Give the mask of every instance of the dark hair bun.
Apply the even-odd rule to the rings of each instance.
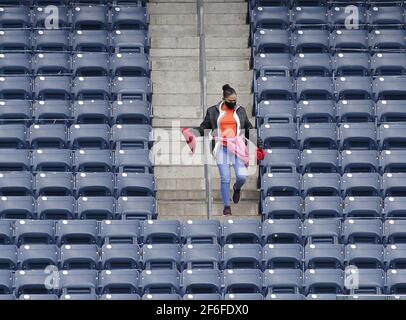
[[[224,91],[231,89],[231,88],[229,84],[225,84],[222,88],[223,92]]]

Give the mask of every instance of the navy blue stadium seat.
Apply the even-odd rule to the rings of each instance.
[[[290,53],[290,38],[291,36],[289,31],[285,30],[274,30],[260,29],[255,32],[253,36],[253,45],[254,53]]]
[[[158,293],[156,294],[145,294],[142,296],[142,300],[169,300],[167,301],[174,300],[180,300],[182,299],[180,295],[174,293],[172,294],[162,294]]]
[[[13,221],[11,220],[0,220],[0,244],[10,244],[12,241],[13,243]]]
[[[307,123],[301,125],[299,131],[299,140],[301,149],[335,149],[337,145],[337,128],[335,124],[331,123]]]
[[[110,78],[106,76],[100,76],[96,77],[90,76],[84,77],[80,76],[75,78],[72,83],[72,93],[75,99],[82,100],[108,100],[110,97]]]
[[[3,245],[1,246],[0,257],[0,269],[3,270],[13,270],[17,269],[18,261],[18,251],[16,246],[14,245]]]
[[[319,269],[323,268],[330,269],[338,269],[343,268],[344,264],[344,246],[340,244],[335,244],[319,243],[313,244],[307,244],[305,248],[305,264],[306,268],[311,269]]]
[[[386,279],[387,293],[390,294],[402,294],[402,296],[405,292],[406,286],[406,275],[405,270],[401,269],[391,269],[387,271],[386,275]]]
[[[175,293],[179,292],[180,286],[181,281],[179,272],[176,270],[164,270],[145,270],[141,272],[140,279],[140,293],[145,294],[168,294]],[[187,281],[182,281],[183,286],[184,284],[185,291],[189,291],[188,285]],[[189,282],[193,279],[188,278]]]
[[[262,203],[262,214],[264,219],[270,219],[293,218],[302,218],[303,205],[301,197],[297,196],[293,196],[291,197],[266,197]]]
[[[304,29],[295,30],[292,34],[292,46],[293,52],[302,53],[321,53],[329,51],[329,31],[325,30],[308,29],[304,28]]]
[[[32,11],[33,21],[33,26],[36,28],[45,28],[45,24],[50,24],[54,27],[64,28],[70,26],[69,18],[69,14],[70,14],[68,6],[62,6],[58,3],[58,6],[55,8],[51,7],[51,8],[45,6],[47,5],[46,1],[42,1],[45,2],[41,4],[36,4],[36,8]],[[52,16],[57,16],[57,22],[50,19],[49,14],[52,13]],[[64,1],[58,1],[62,3]],[[41,1],[36,1],[37,3]],[[50,2],[59,2],[55,1]]]
[[[42,52],[34,55],[32,60],[34,74],[39,75],[48,75],[69,74],[71,71],[71,58],[69,54],[60,52]]]
[[[112,127],[112,148],[121,150],[122,149],[146,149],[150,146],[151,142],[151,133],[152,129],[150,125],[132,124],[117,124]]]
[[[406,71],[406,57],[402,53],[390,52],[386,52],[382,53],[377,53],[372,57],[371,64],[371,68],[374,76],[398,76],[405,75]]]
[[[403,111],[403,104],[402,100],[379,100],[376,104],[376,114],[379,122],[404,122],[406,119],[406,114],[404,109]]]
[[[54,221],[50,220],[19,220],[15,222],[15,243],[19,245],[28,244],[50,244],[55,243],[56,234],[56,230]]]
[[[77,295],[75,296],[81,295],[85,296],[84,298],[88,297],[88,295],[94,295],[97,290],[97,284],[98,274],[96,270],[64,270],[59,272],[60,282],[60,286],[62,295]]]
[[[3,75],[29,75],[32,73],[31,60],[31,56],[26,53],[6,53],[4,54],[0,54],[0,74]]]
[[[102,243],[112,244],[119,243],[117,244],[124,243],[137,244],[139,239],[141,236],[140,222],[137,220],[106,220],[101,222],[100,227],[100,232],[99,232]]]
[[[297,6],[292,8],[291,13],[291,17],[293,24],[294,28],[313,28],[311,29],[317,28],[324,29],[328,27],[327,25],[328,23],[327,7],[323,6]]]
[[[392,245],[387,245],[384,250],[385,258],[385,263],[386,269],[405,269],[406,257],[405,253],[406,249],[406,248],[405,244],[390,244]]]
[[[114,174],[110,172],[83,172],[76,174],[75,184],[77,196],[110,196],[114,194]]]
[[[72,48],[74,51],[85,52],[107,52],[109,49],[109,35],[107,31],[103,30],[78,30],[73,33],[72,38]]]
[[[335,122],[336,114],[336,108],[332,100],[301,100],[297,105],[297,116],[298,120],[302,123],[332,122]]]
[[[221,257],[222,255],[221,248],[218,244],[202,243],[198,243],[194,244],[187,244],[183,245],[182,250],[182,259],[183,269],[205,269],[203,268],[212,269],[219,269],[221,266]]]
[[[220,294],[187,294],[183,296],[183,300],[222,300],[222,298]]]
[[[294,99],[294,85],[292,80],[290,77],[270,76],[263,76],[256,80],[256,84],[254,87],[254,91],[256,95],[257,101],[268,100],[290,100]]]
[[[346,99],[353,100],[351,99],[367,100],[373,98],[372,85],[370,77],[360,76],[342,76],[335,79],[335,84],[336,98],[337,100]]]
[[[300,77],[323,76],[330,76],[331,72],[331,66],[330,55],[327,53],[309,53],[311,54],[300,53],[295,56],[293,63],[293,67],[295,76]]]
[[[327,218],[325,219],[308,219],[304,221],[303,226],[303,235],[305,239],[305,243],[313,244],[326,243],[333,244],[340,243],[341,233],[341,224],[340,219],[336,218]]]
[[[30,172],[26,172],[11,171],[7,172],[0,173],[0,192],[2,196],[29,196],[33,194],[33,178]]]
[[[113,55],[110,63],[113,76],[118,76],[125,77],[130,76],[145,77],[149,76],[150,72],[150,63],[147,55],[142,53],[134,53],[130,52],[128,53],[118,53]]]
[[[53,266],[58,267],[59,259],[59,250],[56,245],[36,244],[27,244],[21,246],[18,252],[18,257],[19,265],[20,269],[29,270],[37,269],[42,270],[49,266]]]
[[[345,197],[344,204],[344,213],[346,217],[354,217],[367,218],[365,217],[374,218],[382,218],[382,208],[383,210],[382,199],[379,197],[366,197],[368,196],[352,197]]]
[[[188,220],[182,224],[182,228],[181,233],[183,241],[188,244],[216,244],[220,242],[221,234],[221,226],[219,221],[215,220]]]
[[[67,143],[67,130],[65,124],[33,124],[29,129],[29,143],[32,149],[42,149],[53,148],[62,149],[66,147]]]
[[[166,269],[173,269],[177,270],[180,269],[181,259],[181,249],[179,245],[175,244],[161,243],[156,244],[147,244],[142,247],[142,257],[143,269],[147,270]]]
[[[78,198],[77,203],[77,211],[79,219],[91,219],[102,220],[113,219],[115,215],[115,199],[110,196],[105,197],[97,196],[87,197],[83,196]]]
[[[339,269],[307,269],[304,274],[304,294],[339,294],[344,292],[344,272]]]
[[[330,38],[330,45],[332,50],[339,51],[353,51],[366,50],[369,48],[368,37],[368,31],[360,29],[359,30],[349,29],[339,29],[341,30],[336,30],[331,33]]]
[[[343,241],[347,244],[355,243],[356,244],[360,243],[362,244],[367,243],[378,244],[382,242],[383,230],[382,222],[377,219],[346,219],[343,224]]]
[[[81,124],[109,123],[110,119],[110,105],[108,101],[100,100],[80,100],[74,102],[72,110],[72,115],[76,123]]]
[[[267,123],[260,126],[259,131],[259,135],[264,142],[264,147],[267,149],[276,149],[280,148],[289,149],[295,149],[297,145],[297,128],[295,124],[291,123],[275,123],[271,124]]]
[[[223,247],[223,265],[224,269],[251,269],[257,268],[261,269],[262,265],[262,249],[261,245],[257,244],[240,244],[228,244]]]
[[[381,49],[390,50],[394,50],[405,49],[406,47],[405,30],[389,29],[380,29],[371,31],[369,38],[369,44],[372,50],[383,50]]]
[[[381,100],[404,100],[406,96],[406,88],[405,90],[406,76],[381,76],[373,79],[372,85],[373,85],[374,98],[376,101]]]
[[[13,288],[13,275],[10,270],[0,270],[0,290],[1,294],[0,296],[12,294]]]
[[[398,25],[402,25],[404,22],[404,12],[395,6],[373,6],[369,11],[369,23],[376,27],[384,27],[386,26],[390,28],[394,28]]]
[[[0,199],[0,217],[4,219],[31,219],[35,218],[35,205],[33,197],[29,196],[14,196],[8,197],[3,195]]]
[[[150,104],[148,101],[140,100],[122,100],[120,101],[114,101],[112,104],[112,111],[113,122],[119,124],[151,124],[152,112]]]
[[[53,287],[49,280],[46,279],[51,276],[42,270],[20,270],[15,273],[14,277],[15,285],[15,293],[16,297],[27,294],[51,294],[57,292],[57,289]],[[51,272],[53,277],[56,272]],[[5,293],[11,293],[6,291]],[[52,280],[59,279],[57,278]]]
[[[345,4],[352,4],[352,1],[340,1],[332,5],[331,10],[329,11],[331,27],[335,29],[343,29],[347,23],[349,15],[353,13],[354,9],[350,7],[349,9]],[[357,3],[358,14],[357,16],[359,20],[355,23],[352,25],[361,29],[364,29],[367,23],[367,8],[364,6],[362,1]],[[351,21],[354,22],[356,21]]]
[[[70,244],[74,245],[79,244],[93,244],[97,242],[98,232],[98,226],[97,221],[93,220],[61,220],[57,222],[57,232],[58,244]]]
[[[129,30],[136,29],[148,29],[149,19],[147,11],[145,7],[135,6],[126,6],[114,6],[112,9],[112,28],[122,30],[131,29]]]
[[[141,297],[137,294],[104,294],[99,297],[99,300],[141,300]]]
[[[53,76],[36,76],[34,83],[34,90],[36,99],[45,100],[69,100],[71,95],[71,78],[68,76],[57,76],[51,75]]]
[[[263,175],[264,173],[277,172],[294,172],[298,171],[300,164],[299,162],[300,158],[300,154],[299,150],[295,149],[267,149],[265,157],[260,163],[260,174]]]
[[[10,76],[0,77],[0,98],[6,100],[8,99],[13,100],[29,100],[32,98],[33,94],[31,87],[31,79],[27,76],[23,76],[20,75],[16,76]]]
[[[36,196],[68,196],[72,195],[73,186],[74,182],[73,175],[67,172],[38,172],[35,177],[35,191]]]
[[[290,123],[295,121],[296,115],[296,103],[292,100],[288,100],[274,101],[262,100],[256,107],[256,112],[257,112],[256,116],[260,126],[264,123],[269,123],[267,124],[286,122]]]
[[[333,82],[331,78],[327,77],[313,76],[315,77],[301,77],[296,79],[296,101],[305,100],[329,100],[333,99],[334,93],[334,86]]]
[[[342,200],[340,196],[320,196],[314,197],[315,196],[310,196],[305,198],[304,205],[304,214],[306,218],[314,219],[323,218],[341,218],[343,214],[343,207]]]
[[[175,243],[180,243],[180,233],[181,227],[179,221],[175,220],[145,220],[142,225],[143,242],[150,244]]]
[[[386,123],[380,125],[378,131],[379,144],[380,148],[384,150],[405,149],[406,145],[406,126],[402,123]]]
[[[228,219],[222,223],[222,244],[249,243],[261,243],[261,236],[262,226],[260,221],[251,219],[237,220]]]
[[[139,291],[138,287],[139,285],[139,274],[138,270],[134,269],[124,269],[118,270],[105,270],[101,271],[99,275],[98,288],[99,292],[103,294],[137,294]]]
[[[37,198],[37,204],[36,208],[38,219],[74,219],[75,215],[75,199],[71,196],[54,196],[42,196]]]
[[[340,196],[340,175],[337,173],[306,173],[302,178],[302,184],[303,196]]]
[[[368,53],[364,52],[342,52],[335,54],[332,62],[335,76],[342,77],[362,76],[364,77],[369,75],[370,65],[370,57]]]
[[[54,51],[58,52],[65,51],[69,51],[71,48],[70,41],[71,43],[71,36],[69,30],[59,29],[60,30],[52,29],[40,29],[33,32],[33,48],[38,51]]]
[[[63,122],[68,121],[71,116],[71,109],[69,101],[65,100],[42,100],[33,102],[33,113],[35,121],[40,124],[48,124],[59,123]],[[65,140],[62,141],[65,143]]]
[[[264,221],[262,231],[263,242],[266,243],[277,244],[281,244],[285,243],[287,244],[298,243],[302,243],[302,238],[303,230],[302,221],[298,219],[281,219],[273,220],[272,219]]]
[[[32,118],[31,111],[31,102],[26,100],[8,100],[6,101],[0,101],[1,108],[0,113],[0,122],[5,124],[10,123],[10,124],[17,123],[25,123],[30,122]]]
[[[384,251],[382,245],[372,244],[367,244],[350,244],[346,246],[346,256],[347,264],[351,266],[355,266],[360,269],[382,269],[384,266]]]
[[[0,50],[5,51],[26,51],[31,50],[31,34],[30,30],[24,29],[4,29],[0,31],[1,36],[0,41]]]
[[[71,148],[78,149],[89,149],[108,149],[110,142],[110,127],[106,124],[76,124],[71,126],[69,130],[70,140],[70,144]]]
[[[384,205],[383,212],[387,218],[403,218],[406,214],[405,206],[406,198],[404,197],[386,197],[384,200]]]
[[[263,295],[260,293],[228,293],[224,295],[224,300],[263,300]]]
[[[378,173],[347,173],[342,176],[341,183],[341,188],[344,196],[380,196],[380,188],[381,190],[380,182],[381,178]]]
[[[76,244],[69,244],[61,246],[61,268],[67,270],[75,270],[79,271],[81,269],[98,269],[99,263],[98,247],[96,245]],[[79,280],[78,278],[75,279]]]
[[[152,169],[152,164],[149,150],[117,150],[115,153],[115,158],[114,163],[116,172],[126,172],[147,173],[151,173]]]
[[[254,81],[260,77],[277,76],[289,76],[293,67],[292,63],[292,56],[288,53],[257,53],[253,58],[253,63],[254,77]]]
[[[291,173],[283,173],[270,173],[262,175],[261,184],[261,191],[263,199],[268,196],[276,197],[279,196],[296,196],[300,195],[301,191],[300,180],[300,176],[297,172]]]
[[[74,163],[75,171],[80,172],[92,172],[90,173],[99,172],[108,172],[112,171],[113,163],[113,156],[111,150],[84,149],[76,150],[74,154]]]
[[[80,5],[72,8],[72,25],[74,29],[79,30],[102,30],[108,28],[108,22],[109,18],[108,11],[108,7],[104,6],[88,6]]]
[[[150,40],[146,31],[144,30],[128,30],[125,29],[121,30],[115,30],[111,35],[111,45],[114,49],[115,53],[140,53],[149,52]]]
[[[263,287],[263,279],[262,272],[257,269],[225,269],[222,274],[222,281],[224,284],[224,289],[225,293],[262,293]]]
[[[332,173],[339,172],[339,154],[337,150],[325,150],[310,149],[304,150],[301,154],[301,167],[303,173]]]
[[[341,165],[341,172],[344,176],[345,173],[357,173],[364,172],[369,173],[378,172],[380,167],[379,162],[379,156],[377,150],[343,150],[341,153],[340,163]]]
[[[406,180],[406,173],[401,172],[403,173],[384,173],[382,177],[382,191],[384,196],[405,196],[406,192],[405,184]]]
[[[356,288],[353,289],[351,293],[354,294],[366,294],[370,295],[379,294],[383,294],[385,291],[385,274],[384,270],[380,269],[357,269],[355,274],[358,279]]]
[[[276,244],[269,244],[264,246],[263,249],[264,269],[299,269],[302,267],[303,253],[303,247],[299,244],[291,244],[280,243]],[[266,278],[266,272],[265,275]]]
[[[20,7],[3,7],[0,16],[0,28],[10,28],[23,29],[31,27],[31,22],[30,20],[31,16],[31,12],[29,7],[22,6]]]
[[[406,243],[406,232],[404,231],[405,221],[403,220],[399,220],[389,219],[385,221],[384,226],[384,236],[385,242],[389,244],[394,243]]]
[[[285,29],[289,26],[290,22],[290,12],[289,8],[285,6],[273,7],[264,6],[264,7],[258,6],[260,7],[256,7],[252,10],[250,15],[252,28],[254,30],[262,28],[263,29]]]

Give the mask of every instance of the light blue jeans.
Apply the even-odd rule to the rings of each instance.
[[[223,200],[224,206],[230,206],[230,195],[231,173],[230,166],[233,165],[236,177],[236,189],[239,190],[243,186],[246,181],[248,172],[246,167],[243,161],[234,154],[232,152],[228,151],[227,147],[221,146],[219,149],[216,159],[217,165],[219,169],[221,179],[221,192]]]

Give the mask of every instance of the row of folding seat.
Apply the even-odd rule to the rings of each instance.
[[[63,148],[80,149],[147,149],[151,147],[153,136],[151,125],[133,124],[116,124],[111,127],[107,124],[75,124],[68,127],[64,124],[36,124],[32,125],[28,128],[23,124],[4,124],[0,126],[0,147],[8,149],[26,149],[28,145],[32,149],[51,148],[65,149]]]
[[[42,124],[50,124],[63,123],[67,126],[74,124],[99,124],[106,123],[112,126],[115,124],[151,124],[152,120],[152,110],[150,102],[142,100],[123,100],[111,102],[107,100],[78,100],[74,101],[64,100],[38,100],[34,102],[27,100],[0,100],[0,124],[15,124],[22,123],[28,125],[33,123]]]
[[[30,196],[3,196],[0,205],[0,217],[3,219],[91,219],[99,220],[108,219],[154,219],[157,215],[157,209],[155,197],[150,196],[121,196],[116,199],[111,196],[81,196],[76,200],[71,196],[41,196],[36,199]],[[86,225],[85,221],[83,224],[79,223],[78,228],[82,228]],[[33,222],[32,228],[35,229],[36,222]],[[43,224],[52,226],[52,222]],[[7,241],[12,240],[10,234]],[[4,222],[7,226],[10,223]],[[16,241],[20,241],[17,236]]]
[[[29,100],[33,99],[40,100],[68,100],[72,99],[81,100],[138,100],[151,101],[152,87],[151,79],[148,77],[117,77],[111,78],[107,76],[97,77],[84,77],[54,76],[37,76],[33,79],[28,76],[10,76],[0,77],[0,99],[9,100]]]
[[[31,6],[38,7],[36,6],[57,5],[61,5],[59,6],[77,4],[79,5],[81,4],[106,5],[129,5],[146,6],[147,0],[72,0],[15,0],[1,0],[0,3],[1,5],[10,6],[16,6],[20,5],[25,6]]]
[[[147,31],[143,30],[115,30],[110,32],[105,30],[80,30],[72,31],[64,29],[45,29],[30,31],[31,30],[9,29],[2,29],[0,32],[0,50],[2,53],[20,51],[24,52],[31,51],[37,52],[56,51],[71,52],[69,51],[79,52],[114,52],[119,53],[128,52],[143,53],[149,51],[150,41]]]
[[[394,6],[397,7],[404,7],[404,1],[400,0],[249,0],[249,9],[252,10],[256,7],[262,6],[263,7],[278,7],[282,6],[294,9],[295,6],[302,6],[321,7],[326,6],[331,7],[351,5],[370,8],[375,6],[380,7]],[[12,1],[14,0],[7,0]]]
[[[189,221],[183,224],[175,220],[147,220],[143,221],[135,220],[135,214],[142,211],[153,210],[147,208],[154,199],[138,197],[123,197],[118,200],[114,210],[112,200],[105,198],[101,198],[99,203],[92,197],[77,200],[77,211],[89,214],[97,212],[107,211],[114,212],[130,220],[106,220],[98,222],[94,220],[0,220],[0,239],[2,244],[44,244],[57,243],[61,244],[94,243],[101,245],[105,244],[136,243],[147,245],[185,243],[184,250],[193,249],[193,245],[208,244],[235,244],[256,243],[277,245],[282,244],[317,244],[321,243],[366,244],[402,244],[406,243],[405,220],[386,219],[384,223],[378,219],[357,219],[349,218],[342,222],[338,218],[315,219],[308,219],[303,222],[298,219],[270,219],[263,222],[256,220],[228,220],[221,223],[217,220],[203,221]],[[45,199],[39,199],[36,211],[44,213],[60,213],[64,211],[74,210],[75,203],[69,198],[62,199],[60,208],[56,207],[57,198],[49,197]],[[0,202],[2,206],[2,213],[14,210],[26,211],[33,210],[11,202],[6,209],[8,199]],[[278,247],[270,247],[270,255]],[[163,257],[169,253],[160,253]],[[281,252],[285,252],[282,246]]]
[[[155,181],[153,174],[148,173],[130,172],[115,173],[109,172],[83,172],[75,174],[68,172],[39,172],[35,174],[28,172],[18,172],[13,171],[0,173],[0,196],[29,196],[34,195],[35,197],[46,196],[73,196],[77,197],[84,196],[154,196],[156,191]]]
[[[371,218],[384,218],[388,219],[395,218],[404,218],[406,215],[406,197],[388,197],[383,200],[379,197],[356,197],[350,196],[343,199],[337,196],[324,196],[318,197],[310,196],[303,199],[297,195],[292,197],[266,197],[262,202],[262,213],[264,218],[276,219],[297,218],[303,219],[334,218]]]
[[[304,53],[343,52],[359,52],[404,51],[406,47],[406,30],[396,29],[382,29],[369,31],[360,29],[343,29],[333,31],[312,29],[303,29],[292,31],[288,30],[270,29],[260,29],[253,34],[252,45],[253,54],[264,53]]]
[[[150,63],[148,55],[140,53],[121,53],[113,54],[98,52],[94,53],[81,53],[72,55],[68,53],[36,53],[33,57],[28,53],[10,53],[0,54],[0,75],[70,75],[86,77],[89,76],[136,76],[147,77],[150,73]]]
[[[406,196],[406,173],[386,173],[381,176],[379,173],[347,173],[341,176],[337,173],[307,173],[303,175],[296,173],[277,172],[273,173],[263,174],[261,181],[261,194],[263,199],[267,196],[300,196],[304,197],[311,196],[340,196],[344,198],[348,196],[357,197],[361,196],[372,197],[401,197]]]
[[[365,7],[359,6],[346,7],[345,5],[329,7],[325,6],[295,6],[290,9],[286,6],[274,7],[257,7],[252,10],[250,16],[251,26],[251,30],[254,31],[261,28],[266,29],[309,28],[316,29],[334,29],[341,28],[348,23],[350,18],[357,17],[359,21],[352,21],[352,26],[356,25],[354,29],[363,28],[379,28],[383,27],[396,28],[403,28],[406,22],[405,17],[405,8],[398,6],[371,6],[369,9]]]
[[[302,100],[297,103],[293,100],[275,101],[263,100],[256,105],[256,119],[259,126],[265,122],[269,123],[286,122],[311,123],[334,122],[343,123],[377,122],[378,124],[388,122],[406,122],[406,111],[404,107],[404,100],[380,100],[375,103],[373,100],[340,100],[336,102],[332,100]]]
[[[256,55],[253,60],[253,64],[254,74],[256,79],[263,76],[276,76],[280,75],[300,77],[325,76],[345,77],[358,76],[398,76],[406,74],[406,58],[404,53],[388,52],[379,52],[371,55],[365,52],[341,52],[333,55],[326,53],[300,53],[293,55],[286,53],[260,53]]]
[[[119,150],[115,151],[105,150],[92,150],[94,149],[70,151],[72,150],[38,149],[34,150],[20,149],[16,150],[12,149],[0,149],[0,171],[21,171],[42,172],[112,172],[121,173],[126,172],[149,173],[153,173],[153,160],[152,162],[150,151],[146,149],[134,150]]]
[[[259,135],[262,139],[266,149],[275,149],[279,148],[292,149],[298,148],[302,150],[309,149],[328,149],[351,150],[359,149],[368,150],[385,150],[404,149],[406,141],[406,123],[381,123],[379,126],[372,122],[358,123],[343,123],[339,125],[335,123],[306,123],[298,125],[294,123],[290,123],[282,120],[280,123],[266,123],[261,125],[258,129]]]
[[[26,29],[37,28],[49,28],[56,29],[69,28],[87,30],[94,30],[117,29],[121,30],[128,29],[148,29],[149,19],[146,7],[138,6],[137,5],[127,6],[114,5],[110,7],[106,5],[71,5],[69,6],[54,6],[50,7],[42,6],[36,6],[33,8],[26,6],[18,6],[14,7],[10,6],[2,7],[0,13],[0,28]]]
[[[9,270],[42,270],[50,266],[66,270],[83,269],[107,269],[111,270],[124,269],[159,270],[226,269],[258,269],[262,270],[271,269],[341,269],[348,268],[371,269],[375,268],[384,269],[405,269],[406,255],[406,244],[394,244],[386,246],[370,244],[353,244],[347,245],[323,243],[309,244],[304,247],[296,244],[269,244],[263,248],[258,244],[228,244],[222,248],[215,244],[208,244],[186,245],[182,248],[175,244],[163,244],[145,245],[141,248],[133,244],[104,244],[101,248],[93,244],[70,244],[58,246],[54,245],[34,244],[22,245],[19,249],[13,245],[0,245],[0,269]]]
[[[341,77],[301,77],[295,78],[291,77],[271,76],[264,76],[254,80],[254,92],[257,104],[264,100],[294,100],[298,101],[305,100],[368,100],[372,99],[376,101],[383,100],[406,100],[406,76],[359,77],[361,76]]]
[[[380,152],[373,150],[342,150],[344,151],[309,149],[301,151],[295,149],[267,149],[265,159],[260,162],[260,174],[282,172],[298,172],[302,174],[309,173],[341,173],[341,174],[362,172],[367,173],[377,172],[381,174],[388,173],[398,173],[406,171],[406,164],[404,160],[406,156],[406,150],[384,150]],[[1,158],[1,151],[0,154],[0,164],[2,163]]]
[[[348,277],[342,270],[314,269],[306,270],[305,274],[298,270],[268,270],[263,272],[253,269],[228,269],[223,271],[199,269],[193,270],[186,270],[181,273],[175,270],[148,270],[140,273],[136,270],[127,270],[106,270],[99,273],[94,270],[74,270],[54,271],[50,276],[56,279],[57,284],[49,284],[49,275],[42,270],[18,271],[14,273],[7,271],[1,271],[0,285],[3,295],[15,292],[15,296],[35,294],[78,295],[82,294],[84,296],[99,294],[172,294],[215,294],[228,293],[232,294],[253,293],[282,295],[287,294],[328,294],[335,295],[349,292],[353,294],[403,294],[406,281],[406,270],[391,269],[386,272],[378,269],[359,269],[355,274],[351,274],[352,278],[357,277],[357,288],[352,288],[347,282]]]

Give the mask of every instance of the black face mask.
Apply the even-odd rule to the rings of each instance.
[[[231,109],[234,109],[236,106],[236,102],[231,102],[225,101],[226,106]]]

